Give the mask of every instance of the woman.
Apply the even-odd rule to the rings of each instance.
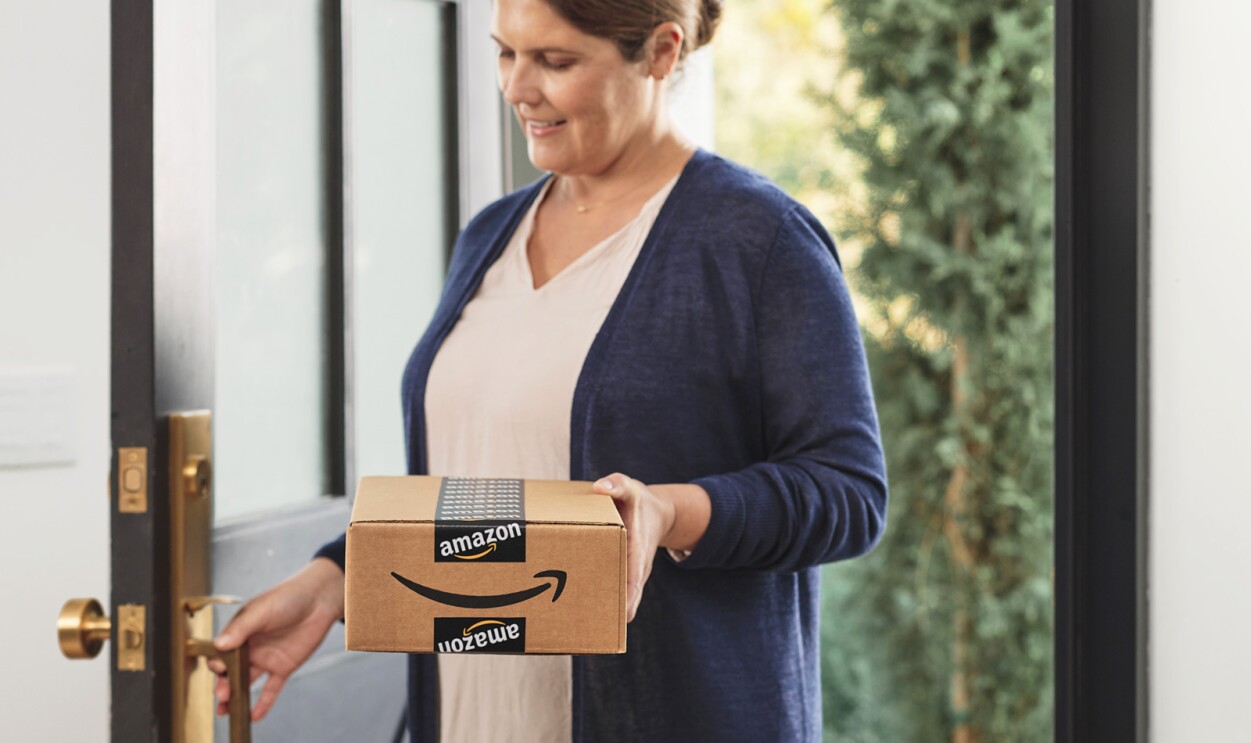
[[[407,365],[403,387],[410,473],[596,480],[595,488],[614,497],[627,527],[629,651],[621,656],[411,656],[409,722],[415,740],[765,741],[818,740],[821,734],[818,652],[819,564],[866,553],[883,533],[886,499],[884,467],[861,341],[832,242],[813,216],[764,179],[688,144],[671,127],[666,110],[667,83],[687,53],[711,40],[721,5],[711,0],[496,0],[492,33],[499,45],[499,85],[524,128],[533,164],[554,174],[485,208],[459,236],[439,309]],[[217,639],[222,650],[250,641],[253,672],[269,674],[253,714],[264,716],[284,683],[343,614],[343,538],[324,547],[305,570],[250,602]],[[218,683],[222,711],[229,690]]]

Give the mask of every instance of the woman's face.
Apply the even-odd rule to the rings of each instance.
[[[499,45],[498,65],[499,85],[525,132],[530,159],[537,168],[565,175],[592,175],[606,172],[633,145],[642,145],[656,117],[655,92],[646,62],[627,63],[613,41],[582,33],[557,14],[544,0],[495,0],[492,36]]]

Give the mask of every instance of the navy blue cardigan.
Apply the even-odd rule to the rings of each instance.
[[[622,289],[588,352],[575,389],[571,422],[570,479],[593,480],[618,470],[646,483],[698,483],[711,497],[711,521],[695,551],[679,564],[659,550],[623,655],[574,657],[574,741],[815,741],[821,738],[819,663],[819,564],[865,554],[884,531],[887,493],[885,468],[861,338],[832,241],[813,215],[759,175],[702,150],[688,164],[660,213]],[[540,181],[486,207],[459,236],[437,312],[407,364],[402,387],[410,473],[426,472],[425,385],[435,353],[537,194]],[[415,741],[438,741],[435,656],[410,656],[410,726]],[[343,538],[318,552],[343,565]]]

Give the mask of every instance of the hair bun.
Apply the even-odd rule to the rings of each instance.
[[[698,24],[694,47],[697,49],[711,42],[721,17],[722,11],[722,0],[701,0]]]

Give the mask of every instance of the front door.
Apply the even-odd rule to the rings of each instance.
[[[246,731],[242,705],[233,723],[211,720],[208,674],[199,655],[237,608],[230,597],[248,598],[302,567],[318,546],[345,528],[356,476],[404,473],[399,387],[403,364],[433,310],[451,241],[467,215],[498,195],[502,187],[500,116],[488,36],[489,0],[281,0],[112,0],[112,130],[113,152],[111,598],[106,607],[71,601],[59,629],[66,652],[91,657],[106,639],[112,680],[112,741],[195,741],[215,739],[287,741],[394,740],[404,711],[404,662],[396,655],[345,653],[341,627],[290,681],[269,716]]]

